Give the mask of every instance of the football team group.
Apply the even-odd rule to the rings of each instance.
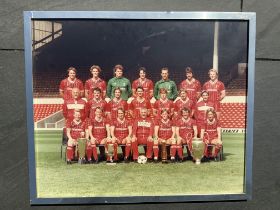
[[[115,65],[114,70],[114,77],[107,83],[99,77],[101,70],[99,66],[93,65],[90,69],[92,76],[84,83],[76,77],[77,71],[73,66],[68,69],[68,77],[61,81],[59,89],[61,97],[64,99],[63,112],[66,124],[67,146],[66,152],[67,164],[71,164],[75,158],[75,150],[78,146],[78,139],[82,138],[86,139],[85,152],[85,157],[78,157],[80,163],[96,163],[100,161],[117,162],[121,160],[126,163],[137,162],[139,154],[139,145],[144,146],[147,160],[156,163],[161,159],[161,145],[167,145],[168,162],[181,162],[185,160],[193,160],[192,153],[192,142],[194,138],[203,139],[204,147],[204,155],[200,162],[207,162],[211,160],[217,160],[217,156],[222,146],[221,133],[221,126],[219,122],[221,111],[221,101],[225,96],[225,88],[223,83],[218,80],[218,72],[214,69],[209,70],[209,80],[202,87],[200,82],[194,78],[194,73],[190,66],[186,68],[186,78],[177,86],[174,81],[170,80],[168,68],[161,68],[161,79],[155,83],[146,77],[146,71],[144,67],[139,68],[139,77],[131,83],[123,74],[124,70],[122,65]],[[118,157],[118,147],[122,149],[122,157]],[[113,155],[108,155],[109,145]]]

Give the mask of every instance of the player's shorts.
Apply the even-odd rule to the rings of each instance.
[[[216,101],[214,104],[214,108],[216,112],[221,112],[221,102],[220,101]]]
[[[140,144],[146,145],[147,143],[147,137],[137,137],[137,143]]]
[[[118,145],[122,144],[126,144],[126,142],[125,138],[117,138],[117,143]]]

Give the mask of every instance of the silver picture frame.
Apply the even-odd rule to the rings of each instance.
[[[254,108],[254,89],[255,67],[255,51],[256,29],[256,14],[248,12],[192,12],[158,11],[24,11],[24,35],[25,57],[25,69],[26,87],[27,119],[28,142],[29,175],[30,197],[30,205],[67,204],[98,204],[131,203],[186,202],[213,201],[221,201],[248,200],[252,199],[252,176],[253,140]],[[247,104],[246,113],[246,129],[244,153],[245,164],[244,173],[244,186],[243,193],[234,194],[230,193],[219,194],[177,195],[165,195],[155,196],[151,195],[127,196],[110,196],[84,197],[84,195],[76,197],[39,197],[37,193],[36,170],[35,144],[34,135],[33,84],[33,72],[32,23],[33,20],[47,20],[45,19],[58,20],[62,19],[65,21],[78,20],[82,21],[100,19],[107,21],[114,20],[162,20],[201,21],[246,21],[248,25],[247,42],[248,40],[247,59],[248,63],[247,88],[247,93],[246,100]]]

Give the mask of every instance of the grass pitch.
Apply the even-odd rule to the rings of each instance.
[[[214,194],[228,194],[243,193],[244,175],[244,134],[231,134],[227,133],[223,134],[224,152],[224,161],[205,163],[200,165],[196,165],[189,161],[181,163],[173,164],[150,163],[146,164],[129,163],[129,164],[122,163],[112,166],[102,163],[95,165],[80,165],[76,164],[68,165],[60,156],[61,137],[62,131],[35,131],[35,149],[37,197],[42,198],[76,197],[115,196],[138,196],[161,195],[191,195]]]

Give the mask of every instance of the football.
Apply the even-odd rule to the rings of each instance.
[[[140,155],[138,158],[138,162],[139,164],[143,164],[147,163],[147,157],[143,155]]]

